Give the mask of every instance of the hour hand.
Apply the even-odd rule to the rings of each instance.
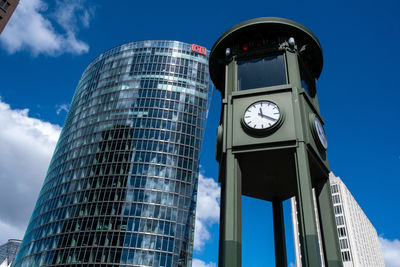
[[[261,109],[260,107],[258,115],[262,117],[264,117],[264,115],[262,111],[262,107]]]

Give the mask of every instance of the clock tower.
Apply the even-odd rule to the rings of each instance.
[[[327,142],[317,97],[316,82],[321,73],[323,64],[322,51],[319,41],[310,30],[295,22],[280,18],[257,18],[236,25],[223,34],[214,45],[210,54],[210,75],[216,87],[222,94],[221,118],[217,133],[217,160],[219,164],[219,180],[221,184],[221,202],[219,267],[241,267],[241,196],[244,195],[273,202],[273,213],[276,266],[287,266],[286,250],[282,203],[286,199],[296,196],[302,260],[302,266],[342,266],[329,186],[329,168],[327,156]],[[322,243],[319,247],[316,219],[319,215]],[[318,212],[314,212],[314,203]],[[315,201],[313,195],[313,188],[315,192]]]

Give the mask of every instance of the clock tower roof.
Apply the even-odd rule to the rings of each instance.
[[[250,41],[253,38],[259,38],[259,36],[266,36],[267,40],[272,35],[281,39],[293,37],[300,52],[300,54],[307,62],[311,71],[315,78],[319,77],[322,71],[323,61],[322,48],[317,38],[309,29],[298,23],[288,19],[273,17],[262,17],[249,20],[236,25],[225,32],[216,42],[212,48],[209,58],[209,65],[210,75],[213,82],[218,90],[223,91],[224,86],[225,66],[231,58],[226,53],[227,48],[234,50],[238,43],[245,38]]]

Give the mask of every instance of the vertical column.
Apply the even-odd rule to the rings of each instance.
[[[323,246],[326,264],[327,267],[343,267],[342,263],[336,225],[335,220],[335,216],[333,211],[333,207],[330,186],[329,179],[324,179],[326,180],[317,186],[316,191],[318,202],[319,218],[322,236]]]
[[[312,188],[311,177],[309,167],[308,157],[305,142],[299,142],[299,145],[296,149],[295,155],[297,176],[297,194],[296,199],[297,203],[299,226],[302,261],[302,267],[316,267],[321,266],[320,252],[319,248],[314,206]]]
[[[284,218],[283,211],[282,201],[278,199],[274,199],[272,202],[273,206],[273,217],[274,233],[275,255],[275,266],[278,267],[286,267],[287,265],[286,245],[285,240]]]
[[[242,193],[241,184],[241,175],[237,160],[229,150],[226,159],[226,175],[221,184],[221,210],[220,240],[219,263],[219,267],[241,267],[241,191]]]

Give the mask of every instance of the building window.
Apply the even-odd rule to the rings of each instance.
[[[278,55],[274,56],[270,56],[261,58],[257,58],[241,60],[237,61],[238,71],[238,90],[245,90],[266,87],[285,84],[287,83],[286,76],[285,64],[284,59],[284,55]]]
[[[333,203],[336,204],[340,203],[340,199],[339,195],[333,195],[332,198]]]
[[[334,206],[334,209],[335,215],[342,214],[342,209],[341,205],[336,205],[338,206]]]
[[[0,4],[0,8],[1,8],[6,11],[7,11],[8,7],[9,9],[10,3],[4,0],[1,0]]]
[[[342,254],[342,259],[345,263],[345,261],[351,261],[351,259],[349,251],[344,251],[340,253]]]
[[[340,248],[343,249],[347,249],[348,248],[348,244],[347,239],[341,239],[339,240],[340,246]]]
[[[336,218],[336,222],[337,226],[342,225],[344,225],[344,220],[343,216],[337,216]]]
[[[335,184],[331,186],[331,190],[332,194],[334,193],[338,193],[338,186]]]
[[[315,96],[316,89],[315,88],[315,80],[312,78],[309,77],[312,75],[306,75],[304,69],[302,68],[300,73],[301,75],[301,84],[303,88],[310,96]]]
[[[339,227],[338,229],[338,233],[339,237],[345,237],[346,235],[346,228],[344,227]]]

